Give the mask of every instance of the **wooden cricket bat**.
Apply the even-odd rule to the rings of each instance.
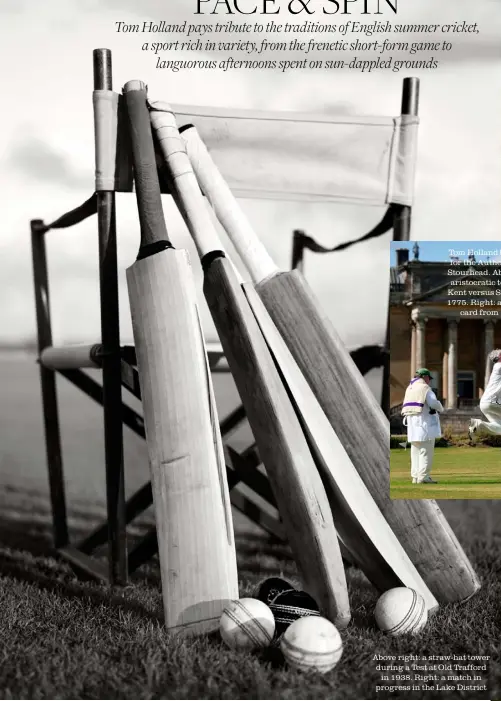
[[[276,328],[254,287],[251,283],[244,283],[243,288],[245,293],[298,414],[325,486],[339,537],[354,561],[378,589],[383,592],[391,588],[404,586],[412,588],[423,596],[428,612],[434,612],[439,604],[424,582],[378,508],[355,468],[307,382],[298,367],[279,332]]]
[[[231,510],[225,472],[220,463],[216,432],[218,425],[208,361],[198,314],[195,288],[187,251],[174,249],[168,240],[162,206],[145,86],[139,81],[129,81],[124,88],[130,127],[137,199],[141,230],[141,242],[137,260],[126,272],[142,397],[147,446],[151,472],[161,572],[165,619],[168,631],[196,634],[217,630],[222,612],[229,601],[238,597],[238,584]]]
[[[471,597],[481,587],[477,575],[435,500],[391,500],[389,494],[389,428],[388,421],[336,332],[302,275],[297,271],[281,272],[274,263],[252,228],[215,165],[195,129],[191,127],[182,130],[182,137],[201,188],[248,269],[260,297],[365,485],[419,573],[439,603],[462,601]]]
[[[423,595],[429,613],[434,611],[438,604],[387,524],[355,469],[317,401],[251,284],[244,284],[243,288],[258,323],[302,423],[321,473],[334,517],[334,522],[339,536],[355,562],[381,591],[400,586],[410,586]]]
[[[269,478],[290,545],[301,572],[305,588],[317,601],[324,615],[342,629],[349,623],[350,615],[345,575],[336,532],[326,493],[294,410],[232,264],[222,250],[215,228],[192,170],[172,113],[166,103],[150,103],[152,125],[175,188],[174,196],[197,247],[204,270],[204,292],[226,356]]]

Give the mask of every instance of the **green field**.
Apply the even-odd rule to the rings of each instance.
[[[432,477],[438,484],[430,484],[412,485],[410,474],[410,450],[392,449],[390,453],[390,496],[395,499],[417,499],[421,498],[440,499],[501,499],[501,449],[481,446],[463,446],[459,447],[436,448],[432,473]]]

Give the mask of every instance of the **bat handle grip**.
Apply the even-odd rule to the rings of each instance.
[[[156,162],[156,158],[147,104],[147,93],[145,84],[136,79],[125,84],[123,91],[126,101],[130,124],[130,132],[139,216],[141,227],[141,250],[163,241],[167,242],[168,236],[162,207],[160,187]]]
[[[182,136],[190,160],[200,186],[211,205],[219,221],[227,233],[249,271],[254,282],[258,282],[278,272],[277,267],[254,231],[250,223],[214,162],[209,152],[195,127],[191,126],[182,130]],[[234,165],[238,169],[238,162]]]
[[[207,254],[216,250],[221,250],[220,240],[203,197],[178,129],[174,115],[169,105],[161,102],[150,103],[150,115],[151,123],[163,156],[168,167],[175,193],[176,202],[193,239],[201,259]]]

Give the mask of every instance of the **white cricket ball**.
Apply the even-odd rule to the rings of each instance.
[[[426,625],[428,615],[424,599],[420,594],[411,588],[399,587],[386,591],[378,600],[374,612],[376,623],[381,630],[391,636],[396,636],[408,633],[416,634]]]
[[[266,647],[271,644],[275,630],[275,621],[272,611],[264,602],[253,598],[245,598],[232,601],[224,610],[220,620],[220,633],[223,640],[231,649],[253,650]]]
[[[343,646],[340,634],[336,627],[325,618],[316,616],[306,616],[296,620],[287,628],[281,640],[280,647],[285,659],[289,665],[302,671],[314,671],[322,673],[326,673],[334,668],[342,656]]]

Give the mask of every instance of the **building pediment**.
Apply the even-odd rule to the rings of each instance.
[[[459,261],[446,263],[412,261],[399,269],[394,278],[399,280],[399,289],[390,294],[391,305],[402,305],[412,308],[419,307],[439,317],[445,316],[474,317],[472,318],[488,317],[493,320],[501,316],[501,263],[490,264]]]

